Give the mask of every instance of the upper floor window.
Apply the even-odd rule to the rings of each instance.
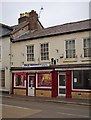
[[[75,58],[75,40],[67,40],[65,41],[65,45],[66,51],[65,49],[66,53],[66,58]]]
[[[1,58],[1,45],[0,47],[0,60]]]
[[[29,45],[31,46],[27,46],[27,61],[34,61],[34,45]]]
[[[45,44],[41,44],[41,60],[49,60],[49,44],[47,43],[43,43]]]
[[[0,70],[0,86],[1,88],[5,87],[5,70]]]
[[[91,57],[91,38],[85,38],[83,41],[83,45],[84,53],[84,57]]]

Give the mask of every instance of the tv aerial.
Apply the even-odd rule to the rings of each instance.
[[[39,16],[38,16],[40,19],[41,11],[43,10],[43,6],[42,5],[39,12]]]

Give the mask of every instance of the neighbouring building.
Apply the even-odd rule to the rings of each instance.
[[[43,28],[40,22],[39,22],[37,22],[40,27],[41,29],[35,29],[37,28],[30,29],[26,32],[25,32],[20,35],[16,36],[16,35],[12,37],[11,42],[11,65],[12,87],[12,92],[13,94],[29,96],[36,96],[51,97],[64,96],[67,98],[76,98],[87,99],[91,98],[91,45],[91,38],[89,33],[91,32],[91,25],[90,27],[91,20],[89,19],[87,20],[79,21],[71,23],[64,24],[47,28]],[[32,13],[33,18],[35,21],[36,24],[36,20],[38,21],[38,15],[36,19],[35,20],[36,13],[33,11],[35,15],[34,17]],[[23,21],[22,16],[21,17],[19,23]],[[34,24],[32,25],[32,21],[30,26],[37,26]],[[27,16],[26,19],[27,21]]]
[[[38,19],[38,15],[33,9],[31,12],[27,13],[27,12],[20,14],[20,18],[18,20],[18,25],[11,26],[11,27],[4,24],[1,24],[0,22],[0,91],[3,92],[11,93],[12,88],[12,84],[10,70],[12,64],[11,59],[13,57],[11,53],[11,40],[9,39],[14,38],[18,38],[18,37],[27,33],[30,31],[33,32],[35,30],[39,30],[43,29],[43,27],[39,20]]]
[[[11,84],[10,71],[10,58],[11,60],[10,55],[11,54],[10,51],[11,46],[10,43],[10,35],[13,29],[10,27],[4,24],[0,24],[0,91],[6,92],[10,93],[9,92],[11,88],[11,86],[12,82]]]

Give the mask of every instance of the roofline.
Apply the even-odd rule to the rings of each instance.
[[[22,39],[16,40],[15,40],[11,38],[11,42],[15,43],[16,42],[21,42],[27,40],[32,40],[42,38],[49,37],[62,35],[74,33],[80,32],[87,31],[91,30],[91,28],[86,29],[80,30],[65,32],[63,33],[58,33],[54,34],[56,33],[48,35],[40,36],[29,38]]]
[[[84,19],[86,20],[82,20],[71,22],[66,23],[60,25],[62,26],[69,24],[73,24],[82,22],[89,21],[89,23],[91,19]],[[56,27],[56,26],[61,26],[59,25],[54,26],[48,27],[46,28],[49,28]]]
[[[10,26],[0,23],[2,27],[5,27],[11,30],[12,30],[14,29]]]
[[[4,35],[0,36],[0,38],[3,38],[11,35],[11,32],[8,33]]]

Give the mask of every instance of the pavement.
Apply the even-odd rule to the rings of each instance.
[[[4,97],[5,99],[5,97],[11,99],[19,99],[17,100],[21,99],[19,100],[29,101],[33,101],[42,102],[40,101],[45,102],[51,102],[56,103],[67,104],[71,104],[80,105],[91,106],[91,100],[83,99],[76,99],[72,98],[58,97],[54,98],[44,97],[30,96],[21,96],[9,94],[1,94],[0,96],[2,97],[2,101]]]

